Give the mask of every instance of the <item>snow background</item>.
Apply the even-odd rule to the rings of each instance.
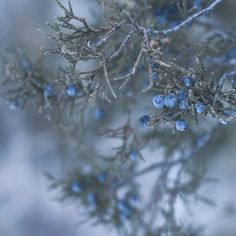
[[[57,133],[48,122],[29,109],[13,111],[9,110],[6,103],[1,100],[0,105],[0,220],[0,236],[52,236],[103,235],[113,236],[112,232],[107,232],[101,227],[92,227],[88,225],[78,226],[76,222],[78,214],[75,207],[56,202],[52,193],[47,190],[48,183],[43,173],[47,171],[57,174],[63,174],[64,169],[62,167],[65,163],[65,154],[62,141]],[[231,141],[218,148],[214,155],[214,159],[210,157],[208,162],[209,170],[209,175],[221,179],[218,184],[203,186],[202,193],[216,200],[217,204],[216,208],[212,208],[201,205],[197,205],[193,216],[196,222],[208,225],[207,231],[209,236],[236,236],[236,200],[235,196],[236,190],[236,137],[235,132],[228,132],[227,137],[221,136],[222,140],[226,139]],[[1,0],[0,7],[0,42],[2,46],[9,45],[25,47],[33,58],[37,58],[40,52],[39,48],[48,44],[48,39],[36,30],[39,28],[46,29],[44,22],[53,20],[55,16],[62,13],[53,0]],[[90,1],[75,0],[71,1],[81,16],[91,17],[89,10]],[[235,131],[235,123],[226,129]]]

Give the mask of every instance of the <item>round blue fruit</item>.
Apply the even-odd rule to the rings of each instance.
[[[195,106],[196,112],[201,114],[205,112],[206,108],[205,104],[204,104],[200,102],[196,103]]]
[[[184,110],[188,109],[188,102],[185,98],[185,100],[180,101],[179,108],[182,110]]]
[[[74,85],[69,85],[66,89],[66,91],[67,95],[73,97],[77,95],[78,91],[77,87]]]
[[[179,100],[181,101],[187,99],[187,92],[183,90],[180,90],[177,94],[178,101]]]
[[[232,110],[230,113],[230,115],[234,117],[235,119],[236,117],[236,110]]]
[[[175,126],[177,128],[175,129],[182,132],[187,130],[188,128],[188,124],[186,120],[184,120],[180,119],[182,120],[176,120]]]
[[[184,84],[185,86],[190,88],[193,87],[194,83],[194,78],[190,76],[188,76],[184,78]]]
[[[158,68],[158,64],[154,62],[151,63],[151,68],[153,69],[157,69]]]
[[[14,100],[16,101],[11,101],[9,104],[9,109],[12,110],[16,110],[20,108],[21,106],[21,105],[20,101]]]
[[[156,95],[155,97],[154,95],[152,102],[153,100],[153,104],[156,108],[161,109],[164,107],[164,96],[162,95]]]
[[[97,177],[97,179],[100,184],[104,184],[106,181],[106,175],[102,173],[103,174],[99,174]]]
[[[176,106],[177,102],[177,96],[174,94],[168,94],[170,95],[166,95],[164,99],[164,105],[169,108],[172,108]]]
[[[149,125],[150,121],[150,116],[149,115],[146,115],[142,116],[139,120],[139,124],[143,127],[147,127]]]
[[[100,120],[104,119],[106,115],[105,111],[101,108],[97,108],[95,111],[95,118],[96,120]]]
[[[137,161],[137,160],[139,157],[139,153],[137,151],[133,150],[134,151],[131,151],[129,156],[132,161]]]
[[[132,209],[128,204],[127,202],[120,200],[122,201],[118,201],[117,203],[117,207],[120,212],[122,216],[122,217],[127,218],[132,214]]]
[[[82,189],[80,184],[77,180],[75,183],[74,181],[71,185],[71,191],[74,193],[81,193]]]
[[[44,89],[44,96],[49,97],[47,96],[52,96],[54,91],[54,89],[53,85],[49,84],[47,84]]]
[[[222,125],[227,125],[230,121],[231,120],[220,118],[219,121]]]

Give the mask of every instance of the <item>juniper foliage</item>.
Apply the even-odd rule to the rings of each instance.
[[[57,2],[64,15],[57,18],[54,23],[47,23],[50,28],[49,33],[45,33],[54,43],[54,48],[42,48],[44,54],[63,59],[63,66],[59,66],[56,73],[51,72],[41,59],[34,64],[20,49],[16,54],[3,53],[1,58],[4,77],[2,81],[1,96],[10,103],[12,109],[21,108],[32,102],[39,112],[67,135],[69,142],[73,139],[76,144],[74,151],[80,163],[66,176],[57,178],[48,174],[52,189],[58,190],[59,200],[70,200],[81,205],[84,212],[84,220],[114,228],[122,235],[152,236],[203,235],[202,229],[190,222],[186,224],[177,216],[176,205],[179,201],[189,209],[191,199],[199,200],[212,205],[211,200],[197,193],[201,185],[212,180],[205,173],[204,168],[199,161],[200,155],[222,126],[228,124],[236,115],[236,102],[235,35],[234,30],[225,25],[219,16],[224,0],[128,0],[124,1],[104,0],[97,0],[101,10],[101,15],[93,26],[74,11],[70,1],[67,6]],[[143,177],[152,173],[152,182],[143,183]],[[144,191],[144,185],[150,185],[150,192]],[[83,70],[83,63],[87,64],[89,69]],[[148,151],[156,157],[149,159]]]

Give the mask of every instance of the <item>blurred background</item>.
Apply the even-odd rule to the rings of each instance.
[[[11,111],[5,101],[0,100],[0,222],[0,236],[50,236],[55,235],[59,236],[92,235],[117,235],[113,232],[109,232],[101,227],[91,227],[90,224],[78,226],[77,221],[78,212],[75,206],[58,203],[55,199],[55,195],[47,190],[48,182],[44,175],[45,170],[60,177],[66,170],[66,165],[70,165],[70,155],[64,147],[63,137],[44,119],[31,109]],[[212,143],[202,159],[207,163],[208,176],[217,178],[221,181],[216,184],[203,185],[201,193],[214,200],[217,204],[215,208],[200,204],[195,204],[192,216],[197,223],[206,225],[206,231],[208,236],[236,236],[236,200],[235,196],[236,190],[236,136],[235,132],[236,124],[232,123],[224,129]],[[47,0],[1,0],[0,9],[0,43],[3,48],[7,45],[8,47],[24,49],[34,60],[40,57],[40,47],[49,46],[51,42],[41,33],[37,29],[47,30],[45,22],[49,22],[62,13],[55,1]],[[86,0],[73,0],[73,4],[77,13],[94,21],[91,12],[93,2]],[[236,0],[226,0],[222,9],[225,20],[232,22],[236,20],[228,17],[229,9],[236,10]]]

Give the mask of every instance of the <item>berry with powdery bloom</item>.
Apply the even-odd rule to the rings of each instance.
[[[236,118],[236,110],[232,110],[230,113],[231,116],[235,118]]]
[[[54,89],[53,85],[49,84],[45,86],[44,89],[44,96],[47,97],[52,96],[54,91]]]
[[[220,118],[219,120],[220,124],[225,125],[227,125],[230,121],[231,120]]]
[[[21,103],[20,102],[16,100],[17,101],[11,101],[9,104],[9,109],[12,110],[16,110],[20,108],[21,107]]]
[[[130,206],[135,207],[139,207],[140,205],[140,200],[141,200],[139,195],[135,193],[127,193],[126,196],[127,202],[128,202]]]
[[[133,212],[133,210],[126,201],[121,200],[117,202],[117,207],[121,215],[122,220],[123,219],[126,219],[130,217]]]
[[[223,118],[224,117],[219,118],[219,122],[224,125],[227,125],[234,117],[234,115],[232,111],[225,111],[224,114],[225,117]]]
[[[151,68],[153,69],[157,69],[158,68],[158,64],[154,62],[151,63]]]
[[[177,103],[177,96],[174,94],[168,94],[170,95],[166,95],[164,99],[164,103],[166,107],[171,108],[175,107]]]
[[[195,106],[196,112],[201,114],[205,112],[206,108],[205,104],[204,104],[200,102],[196,103]]]
[[[78,91],[77,87],[74,85],[69,85],[66,89],[66,91],[67,95],[73,97],[77,95]]]
[[[187,99],[187,92],[183,90],[180,90],[177,94],[178,101],[179,100],[181,101]]]
[[[192,76],[188,76],[184,78],[184,84],[185,86],[190,88],[193,87],[194,83],[194,78]]]
[[[160,95],[156,95],[155,97],[154,95],[152,102],[153,100],[153,104],[156,108],[161,109],[164,107],[164,96]]]
[[[187,130],[188,128],[188,124],[186,120],[176,120],[175,124],[176,130],[177,130],[182,132]]]
[[[137,161],[138,157],[139,157],[139,153],[137,151],[133,150],[133,152],[132,150],[129,156],[132,161]]]
[[[142,116],[139,120],[139,122],[140,126],[145,127],[147,127],[150,123],[150,116],[149,115],[146,115]]]
[[[104,119],[106,115],[105,111],[101,108],[97,108],[95,111],[95,118],[96,120],[100,120]]]
[[[74,181],[71,185],[71,190],[72,192],[78,194],[79,192],[80,194],[82,190],[81,185],[77,180],[75,183]]]
[[[182,110],[184,110],[188,109],[188,102],[185,98],[185,100],[180,101],[179,108]]]
[[[100,184],[104,184],[106,181],[106,175],[102,173],[103,174],[99,174],[97,177],[97,179]]]

